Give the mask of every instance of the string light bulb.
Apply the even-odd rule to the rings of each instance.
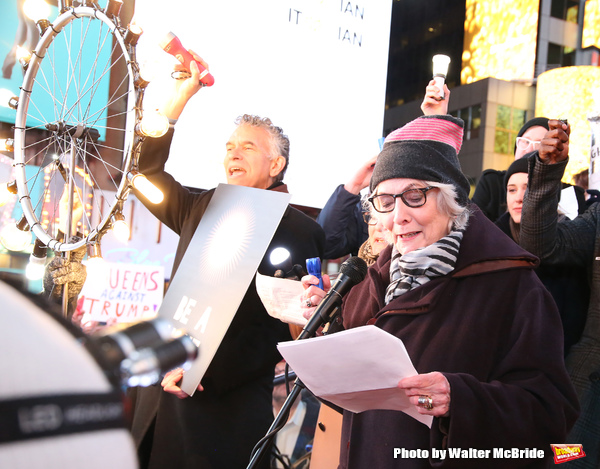
[[[0,91],[0,105],[14,109],[17,109],[18,105],[18,97],[13,94],[15,93],[3,87]]]
[[[140,36],[143,32],[142,28],[138,25],[132,22],[128,25],[124,40],[125,43],[132,46],[136,46]]]
[[[45,269],[45,265],[47,257],[47,248],[39,239],[35,239],[34,247],[29,259],[29,262],[26,268],[26,277],[30,280],[38,280],[42,278],[44,274]]]
[[[31,52],[24,47],[20,46],[17,46],[16,53],[16,57],[19,62],[24,70],[26,70],[28,66],[32,56]]]
[[[112,230],[115,236],[119,241],[123,242],[127,242],[130,238],[130,231],[129,227],[126,222],[123,213],[117,212],[113,215],[112,224]]]
[[[95,243],[88,245],[88,258],[86,264],[87,267],[93,269],[99,269],[103,268],[104,264],[104,260],[101,253],[100,242],[96,241]]]
[[[118,17],[120,13],[121,8],[123,4],[123,0],[108,0],[107,7],[106,5],[105,12],[106,16],[111,17]]]
[[[142,136],[154,138],[158,138],[166,134],[169,128],[169,121],[166,116],[165,116],[157,110],[149,112],[145,112],[141,120],[137,125],[137,130]]]
[[[14,152],[14,140],[11,138],[7,138],[3,139],[0,139],[0,151]]]
[[[8,250],[18,252],[25,250],[31,243],[31,232],[21,230],[13,223],[9,223],[0,230],[0,243]]]
[[[11,197],[17,193],[16,181],[12,181],[8,183],[0,183],[0,207],[6,204],[11,198]]]
[[[51,12],[50,5],[43,0],[26,0],[23,6],[23,11],[27,17],[34,21],[38,27],[39,32],[41,37],[43,35],[50,24],[47,18],[49,17]]]
[[[160,203],[164,200],[164,196],[163,192],[147,179],[145,175],[137,171],[134,170],[129,172],[127,176],[130,184],[152,203],[156,204]]]

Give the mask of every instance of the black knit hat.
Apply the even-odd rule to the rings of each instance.
[[[504,179],[504,187],[506,188],[509,180],[512,175],[516,173],[528,173],[528,167],[529,157],[521,157],[523,158],[516,159],[509,167],[506,172]]]
[[[549,131],[549,119],[545,117],[535,117],[526,122],[521,128],[518,133],[516,137],[522,137],[525,132],[531,127],[540,126],[545,128]]]
[[[458,155],[462,142],[464,124],[462,120],[449,115],[421,116],[387,136],[382,150],[377,159],[370,184],[371,193],[383,181],[396,178],[406,178],[450,184],[454,185],[457,195],[457,201],[462,205],[466,205],[470,188],[470,184],[461,170]]]

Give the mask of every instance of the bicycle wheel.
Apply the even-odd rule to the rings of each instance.
[[[120,210],[129,190],[127,174],[135,161],[134,153],[141,143],[135,132],[136,123],[141,117],[140,103],[143,97],[143,87],[136,87],[134,78],[139,70],[135,58],[135,42],[124,40],[125,33],[115,16],[108,17],[95,3],[73,7],[61,13],[42,35],[26,69],[16,114],[14,146],[16,179],[20,203],[31,230],[42,243],[55,251],[69,251],[97,241],[110,226],[112,217]],[[82,240],[71,242],[70,237],[76,230],[82,234]],[[84,210],[79,221],[77,215],[80,208]],[[61,220],[61,197],[63,206]]]

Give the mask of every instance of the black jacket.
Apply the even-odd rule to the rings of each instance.
[[[250,458],[251,449],[266,432],[273,418],[272,407],[272,383],[275,365],[281,358],[276,348],[277,342],[291,339],[288,325],[268,315],[252,282],[217,352],[202,381],[205,390],[183,400],[161,390],[159,385],[131,392],[134,402],[132,432],[139,451],[141,467],[160,468],[215,468],[228,469],[245,468]],[[145,142],[140,161],[140,170],[165,193],[165,202],[158,205],[146,205],[151,212],[180,236],[173,267],[175,273],[213,194],[213,190],[193,194],[164,170],[173,133],[171,130],[165,137]],[[304,264],[307,258],[323,255],[324,233],[315,221],[292,207],[288,207],[258,270],[263,275],[274,275],[275,269],[268,261],[268,254],[276,247],[285,247],[290,251],[293,263]],[[281,185],[274,190],[285,190],[285,186]]]

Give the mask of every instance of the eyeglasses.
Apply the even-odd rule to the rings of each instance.
[[[532,149],[537,151],[540,147],[541,141],[536,141],[523,137],[517,137],[516,139],[516,143],[517,147],[523,150],[528,148],[531,144]]]
[[[376,211],[383,213],[388,213],[393,211],[395,207],[395,202],[398,197],[402,200],[405,205],[412,208],[416,208],[424,205],[427,200],[426,193],[430,190],[436,188],[433,186],[429,186],[424,188],[414,188],[406,190],[398,194],[381,194],[372,196],[368,199],[371,203]]]
[[[377,218],[373,217],[370,212],[363,212],[362,215],[364,222],[368,225],[375,226],[378,222]]]

